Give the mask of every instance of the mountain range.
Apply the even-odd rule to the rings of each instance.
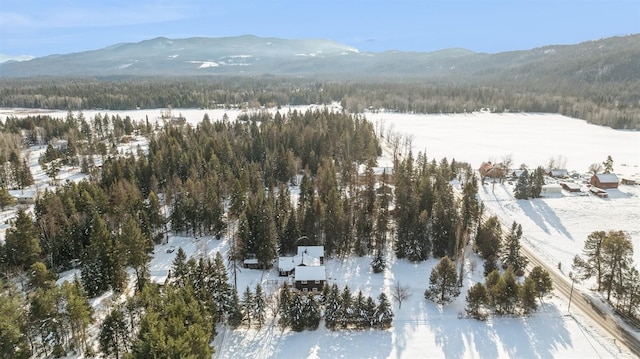
[[[8,61],[0,64],[0,77],[8,78],[43,76],[70,77],[103,76],[138,76],[267,75],[342,78],[407,78],[464,79],[470,77],[484,79],[508,79],[544,77],[561,78],[591,82],[640,80],[640,33],[586,42],[574,45],[554,45],[529,50],[505,52],[493,54],[479,53],[464,49],[449,49],[427,53],[391,51],[377,53],[360,51],[353,47],[328,40],[318,39],[296,40],[258,37],[249,35],[235,37],[171,39],[160,37],[135,43],[123,43],[96,50],[35,58],[27,61]]]

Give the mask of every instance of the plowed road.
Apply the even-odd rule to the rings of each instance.
[[[557,292],[568,300],[571,296],[570,308],[577,308],[599,325],[611,335],[612,339],[616,340],[617,345],[624,345],[634,354],[640,358],[640,341],[634,336],[621,327],[608,315],[592,304],[590,300],[584,297],[581,292],[574,287],[572,296],[571,293],[571,282],[566,280],[565,277],[558,274],[544,261],[539,259],[537,255],[522,243],[522,254],[528,258],[530,269],[534,266],[540,266],[546,269],[549,273],[553,282],[554,288]]]

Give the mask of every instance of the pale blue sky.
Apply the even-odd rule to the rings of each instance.
[[[63,0],[0,0],[0,54],[41,56],[90,50],[124,42],[136,42],[160,36],[179,38],[196,36],[215,37],[251,34],[264,37],[295,38],[325,38],[356,47],[360,50],[378,52],[388,50],[415,51],[431,51],[455,47],[490,53],[526,49],[547,45],[570,44],[612,36],[640,33],[640,0],[467,0],[333,1],[236,0],[232,1],[147,1],[115,0],[111,1]]]

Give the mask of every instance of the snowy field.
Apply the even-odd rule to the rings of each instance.
[[[318,330],[299,333],[283,331],[271,322],[261,329],[220,330],[214,344],[217,358],[553,358],[632,358],[631,354],[620,350],[611,340],[579,313],[567,316],[567,302],[557,297],[548,298],[536,313],[527,318],[493,318],[486,322],[460,318],[464,308],[464,293],[451,304],[441,307],[425,300],[423,295],[434,260],[416,264],[388,256],[389,267],[382,274],[373,274],[368,266],[372,258],[328,259],[326,263],[329,281],[340,286],[349,285],[353,294],[362,289],[365,295],[377,296],[382,290],[390,296],[392,286],[397,281],[411,287],[412,295],[400,308],[394,303],[395,320],[391,329],[384,331],[327,331],[322,324]],[[512,155],[514,166],[525,163],[531,168],[548,163],[549,158],[562,156],[569,171],[585,172],[591,163],[604,161],[609,154],[614,160],[614,172],[627,176],[640,176],[640,132],[624,132],[587,124],[583,121],[556,115],[528,114],[500,114],[420,115],[367,113],[368,119],[411,138],[414,151],[426,151],[429,158],[438,160],[443,157],[468,162],[475,168],[486,160],[499,161],[506,155]],[[630,233],[636,250],[635,262],[640,263],[640,187],[622,186],[617,190],[610,190],[608,199],[572,196],[565,193],[556,197],[531,201],[515,201],[509,184],[481,187],[480,195],[489,210],[508,222],[515,220],[522,224],[526,243],[555,266],[559,261],[568,270],[573,256],[581,251],[586,236],[594,230],[624,229]],[[161,277],[170,267],[176,252],[166,253],[169,246],[181,247],[190,255],[211,255],[217,251],[226,252],[229,246],[226,239],[171,237],[167,245],[157,246],[150,267],[152,275]],[[276,271],[243,270],[237,275],[240,291],[261,282],[267,291],[274,289],[273,281],[281,281]],[[189,123],[197,124],[207,112],[212,120],[220,119],[225,112],[232,121],[242,111],[173,109],[174,115],[182,114]],[[84,111],[85,119],[98,112],[128,116],[135,120],[159,121],[161,109],[134,111]],[[482,279],[481,260],[470,254],[464,281],[465,288]],[[0,108],[0,119],[12,114],[20,116],[33,112]],[[57,117],[66,117],[66,111],[45,112]],[[43,174],[36,171],[32,170],[43,186]],[[388,159],[381,159],[380,164],[388,165]],[[60,174],[75,179],[75,174]],[[38,155],[32,152],[31,162]]]

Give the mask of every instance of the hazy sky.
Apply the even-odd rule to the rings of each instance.
[[[547,45],[570,44],[612,36],[640,33],[640,0],[431,0],[369,1],[245,0],[204,1],[182,0],[151,1],[121,0],[0,0],[0,54],[40,56],[96,49],[122,42],[136,42],[160,36],[172,38],[232,36],[250,34],[265,37],[292,38],[325,38],[356,47],[362,51],[400,50],[405,51],[432,51],[446,48],[461,47],[480,52],[495,52],[526,49]]]

